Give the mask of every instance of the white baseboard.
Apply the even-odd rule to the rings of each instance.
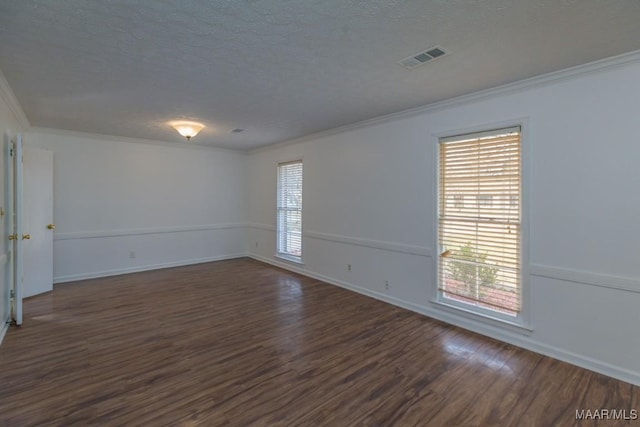
[[[248,254],[251,258],[337,286],[392,304],[470,331],[483,335],[556,359],[639,386],[640,386],[640,373],[635,372],[553,346],[538,341],[527,335],[496,327],[465,318],[434,307],[418,305],[355,285],[328,277],[291,264],[271,259],[254,254]]]
[[[236,254],[227,254],[218,256],[203,258],[156,264],[109,270],[97,272],[93,272],[64,276],[54,277],[54,284],[105,277],[124,274],[168,268],[190,265],[218,261],[239,258],[249,256],[245,253],[238,253]]]

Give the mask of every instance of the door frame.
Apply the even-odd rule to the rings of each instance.
[[[24,268],[23,259],[23,161],[23,140],[21,134],[17,134],[15,140],[11,145],[9,154],[10,156],[9,162],[12,170],[7,175],[12,178],[12,183],[8,187],[10,193],[7,199],[14,202],[7,214],[10,216],[8,232],[10,237],[13,237],[11,247],[11,264],[10,268],[11,272],[9,275],[11,279],[10,285],[12,289],[12,299],[11,316],[13,321],[16,325],[21,326],[23,322],[23,270]]]
[[[4,201],[3,199],[5,217],[2,225],[4,228],[2,247],[4,254],[3,272],[4,278],[2,293],[4,293],[3,306],[2,310],[6,317],[0,320],[8,323],[0,329],[0,343],[9,323],[14,320],[14,306],[13,302],[14,296],[14,246],[13,241],[7,238],[14,233],[14,165],[13,155],[15,143],[15,137],[10,132],[6,132],[3,139],[4,161]]]

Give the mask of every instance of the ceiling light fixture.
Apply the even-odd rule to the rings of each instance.
[[[189,121],[175,121],[168,124],[174,128],[174,129],[188,140],[197,135],[205,126],[201,123]]]

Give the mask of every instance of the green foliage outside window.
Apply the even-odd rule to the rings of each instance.
[[[470,241],[467,244],[453,251],[453,256],[448,263],[450,274],[452,279],[462,282],[467,285],[469,291],[477,285],[495,285],[497,278],[498,268],[486,264],[487,253],[482,253],[473,248]]]

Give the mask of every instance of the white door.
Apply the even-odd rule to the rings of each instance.
[[[23,297],[28,297],[53,290],[53,230],[55,226],[53,222],[53,152],[48,150],[25,147],[23,153],[23,219],[22,230],[24,266],[23,277]]]

